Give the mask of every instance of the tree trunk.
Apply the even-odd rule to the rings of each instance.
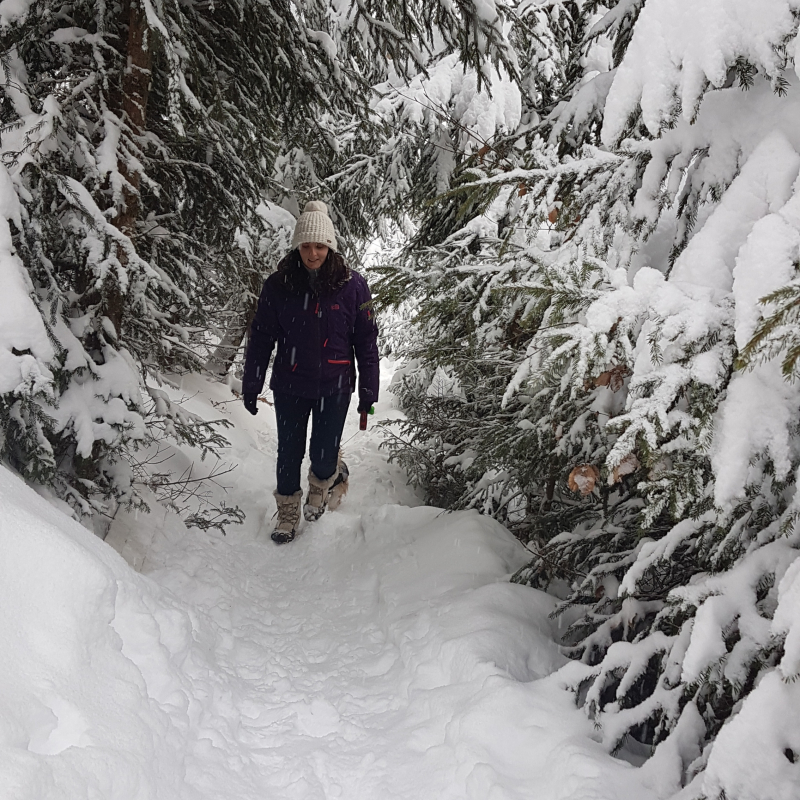
[[[220,380],[225,378],[248,331],[256,312],[258,299],[256,295],[251,303],[249,309],[241,315],[240,321],[232,323],[206,363],[206,369]]]
[[[152,54],[151,32],[148,26],[144,9],[139,0],[131,0],[126,4],[129,15],[127,46],[124,50],[128,60],[121,79],[121,115],[123,124],[128,124],[132,137],[139,137],[146,130],[147,110],[151,74]],[[123,191],[123,203],[114,222],[116,226],[125,236],[133,237],[141,208],[139,193],[140,185],[140,175],[138,171],[129,169],[126,161],[120,158],[118,165],[119,172],[129,185]],[[114,327],[119,339],[125,302],[118,280],[113,278],[106,281],[104,289],[104,313]],[[128,252],[121,245],[118,249],[118,256],[124,270],[128,265]]]
[[[549,467],[546,488],[545,497],[540,506],[540,513],[546,513],[551,510],[554,497],[558,474],[557,466],[554,460],[552,460]]]

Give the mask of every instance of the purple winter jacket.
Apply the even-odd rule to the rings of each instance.
[[[269,387],[274,391],[311,399],[352,392],[356,389],[355,361],[358,365],[359,406],[377,402],[379,389],[379,357],[377,345],[377,331],[369,288],[364,277],[346,267],[333,289],[321,286],[312,291],[304,268],[296,257],[286,270],[273,273],[264,283],[249,336],[242,385],[242,393],[258,393],[262,390],[273,349],[278,345]]]

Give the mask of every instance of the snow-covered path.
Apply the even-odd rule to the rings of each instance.
[[[377,448],[377,433],[356,434],[346,448],[354,483],[342,509],[309,526],[291,546],[275,547],[267,537],[272,504],[274,435],[270,408],[252,420],[234,403],[231,459],[239,463],[229,496],[248,511],[248,522],[227,535],[183,529],[174,518],[131,516],[115,524],[108,539],[145,573],[137,576],[103,544],[35,498],[18,503],[19,481],[3,473],[3,537],[11,556],[0,602],[14,604],[20,625],[0,622],[6,647],[0,665],[10,678],[0,689],[0,706],[8,723],[0,732],[0,795],[19,800],[98,798],[346,800],[645,800],[664,795],[645,788],[646,774],[608,756],[592,738],[592,727],[563,686],[584,668],[566,663],[554,643],[548,615],[554,601],[543,594],[507,582],[506,576],[525,561],[525,551],[501,526],[472,512],[448,515],[422,506]],[[196,384],[189,405],[205,413],[231,397],[226,387]]]

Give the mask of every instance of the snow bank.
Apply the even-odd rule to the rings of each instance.
[[[76,523],[50,506],[4,468],[0,468],[0,539],[4,556],[0,562],[0,638],[4,644],[0,651],[0,783],[6,796],[17,800],[156,797],[169,795],[182,798],[183,769],[169,738],[180,735],[169,715],[151,700],[147,682],[127,651],[164,650],[154,610],[143,609],[145,595],[156,593],[146,580],[136,576],[116,553]]]

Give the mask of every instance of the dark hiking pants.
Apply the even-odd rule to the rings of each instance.
[[[277,492],[282,495],[291,495],[300,489],[301,467],[305,454],[308,420],[311,414],[312,426],[309,452],[312,472],[322,481],[331,477],[337,468],[338,456],[343,428],[351,397],[349,393],[335,395],[318,399],[309,399],[281,393],[273,392],[278,434],[277,477]]]

